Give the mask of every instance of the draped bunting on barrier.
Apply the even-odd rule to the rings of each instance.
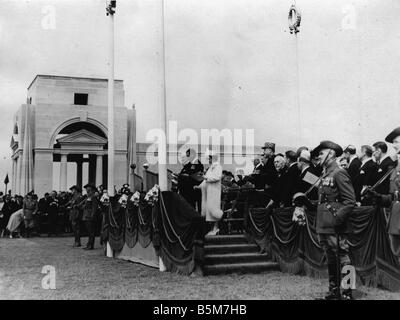
[[[194,269],[197,261],[202,259],[202,238],[204,234],[204,219],[186,200],[176,193],[167,191],[162,193],[159,203],[160,207],[158,219],[159,232],[160,236],[160,244],[159,253],[168,271],[177,272],[183,274],[190,274]]]
[[[130,248],[140,245],[145,248],[152,244],[157,253],[162,259],[167,271],[177,272],[183,274],[190,274],[194,269],[197,261],[202,259],[202,238],[204,234],[204,227],[205,223],[204,219],[186,200],[176,193],[167,191],[161,193],[157,202],[149,202],[143,201],[137,206],[128,200],[126,208],[114,200],[112,201],[112,205],[105,207],[105,214],[103,215],[102,238],[102,242],[108,241],[113,251],[120,252],[125,244]]]
[[[125,241],[124,237],[125,225],[125,209],[118,203],[108,206],[108,216],[109,224],[108,241],[112,249],[117,252],[121,251],[124,245]]]
[[[158,209],[158,204],[150,205],[146,203],[142,203],[138,207],[129,202],[126,207],[115,201],[113,201],[111,206],[103,207],[106,213],[103,217],[102,237],[103,241],[108,241],[113,251],[120,252],[125,244],[130,248],[132,248],[138,243],[144,248],[148,247],[152,242],[153,238],[156,233],[152,231],[158,229],[154,225]]]
[[[138,240],[140,245],[144,248],[148,247],[151,243],[152,239],[152,222],[153,206],[147,205],[139,205],[136,210],[139,223],[138,226]]]
[[[318,277],[327,277],[326,260],[323,251],[319,245],[315,227],[315,212],[306,212],[306,226],[300,226],[292,221],[293,208],[284,208],[271,211],[264,209],[251,209],[249,213],[247,230],[248,236],[262,248],[265,248],[280,265],[282,271]],[[391,250],[383,210],[372,207],[359,207],[354,209],[351,220],[355,232],[349,237],[350,251],[352,262],[356,269],[358,281],[369,286],[381,286],[393,291],[400,291],[400,266]]]
[[[132,248],[136,245],[138,238],[138,226],[139,222],[138,215],[138,207],[134,206],[133,204],[129,204],[126,209],[125,232],[125,241],[126,245],[130,248]]]

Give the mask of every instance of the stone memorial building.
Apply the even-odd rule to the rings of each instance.
[[[25,194],[33,189],[40,196],[47,192],[53,190],[53,175],[58,175],[59,187],[55,190],[66,191],[71,186],[67,184],[67,179],[71,174],[68,170],[68,163],[76,163],[74,182],[79,185],[86,181],[107,185],[107,147],[108,143],[107,124],[107,105],[108,83],[106,79],[70,77],[46,75],[37,75],[29,86],[27,94],[27,103],[20,106],[14,117],[14,127],[11,141],[12,157],[12,193]],[[136,148],[135,133],[135,109],[129,109],[125,106],[123,81],[115,80],[114,87],[115,128],[114,132],[115,138],[115,184],[119,186],[133,180],[130,164],[135,162]],[[59,172],[53,172],[53,162],[59,162]],[[83,166],[86,162],[87,176],[83,177]]]

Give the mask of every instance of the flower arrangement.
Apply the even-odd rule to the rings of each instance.
[[[306,225],[305,208],[305,206],[296,206],[293,213],[292,221],[296,222],[298,225],[302,226]]]
[[[102,197],[100,198],[100,202],[104,205],[108,205],[110,200],[108,194],[109,193],[103,193]]]
[[[138,207],[139,206],[140,198],[140,193],[137,191],[131,196],[130,201],[133,202],[134,206]]]
[[[148,204],[152,206],[158,201],[159,193],[159,186],[157,185],[156,184],[153,188],[148,191],[144,199],[144,200],[148,202]]]
[[[129,197],[125,194],[123,194],[118,201],[124,209],[125,207],[126,209],[128,198]]]

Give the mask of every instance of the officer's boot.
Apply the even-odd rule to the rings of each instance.
[[[352,293],[352,289],[350,288],[351,289],[347,289],[343,290],[342,295],[342,299],[345,300],[354,300]]]
[[[328,263],[328,267],[329,287],[329,291],[325,297],[326,300],[334,300],[338,299],[338,295],[339,289],[337,282],[337,268],[336,263],[335,261]]]

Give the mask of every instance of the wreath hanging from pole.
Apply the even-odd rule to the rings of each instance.
[[[290,32],[291,34],[295,33],[295,34],[299,32],[299,29],[301,21],[301,16],[300,12],[296,7],[293,3],[289,11],[288,19]]]

